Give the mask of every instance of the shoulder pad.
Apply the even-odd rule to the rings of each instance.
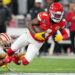
[[[48,17],[48,13],[46,12],[40,12],[38,15],[38,20],[41,21],[43,20],[41,19],[44,19],[47,15]]]
[[[65,18],[64,20],[63,18],[61,24],[62,22],[62,29],[65,28],[66,22]]]

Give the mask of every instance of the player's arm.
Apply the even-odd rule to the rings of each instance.
[[[36,33],[34,29],[33,30],[33,25],[34,25],[38,26],[40,23],[40,21],[36,18],[34,19],[28,24],[26,26],[33,35],[37,34]]]
[[[0,66],[4,68],[6,68],[8,64],[3,61],[3,59],[0,59]]]
[[[66,20],[64,18],[62,21],[63,26],[61,30],[60,31],[62,35],[62,40],[66,40],[68,37],[68,33],[65,27],[66,23]]]
[[[36,39],[41,40],[45,40],[45,37],[42,36],[46,33],[45,32],[41,30],[41,32],[40,33],[36,32],[33,28],[33,25],[37,26],[40,25],[40,21],[36,18],[37,19],[33,19],[27,26],[27,27],[31,33],[35,36]]]
[[[65,40],[68,38],[68,33],[65,28],[64,28],[60,30],[61,33],[64,41]]]
[[[0,59],[0,65],[1,67],[4,63],[2,59]]]
[[[42,21],[46,14],[47,17],[47,13],[43,12],[40,12],[37,17],[38,18],[33,19],[30,23],[26,25],[30,32],[34,35],[36,34],[36,32],[33,28],[33,25],[38,26],[40,25],[40,21]],[[40,31],[43,32],[43,30]]]
[[[36,39],[41,40],[45,40],[44,34],[45,36],[45,31],[41,29],[40,28],[40,32],[36,32],[34,28],[33,29],[33,25],[38,26],[40,25],[40,21],[42,21],[44,17],[45,13],[44,12],[40,12],[37,17],[38,18],[33,19],[27,26],[27,27],[31,33],[35,36]]]
[[[59,35],[56,35],[55,37],[55,41],[58,42],[64,40],[66,40],[68,38],[68,34],[65,28],[63,29],[60,30],[60,31],[62,35],[63,36]]]
[[[4,55],[0,54],[0,66],[4,68],[7,66],[7,62],[6,64],[3,60],[6,56],[6,54],[2,54]]]

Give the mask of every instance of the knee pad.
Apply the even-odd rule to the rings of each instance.
[[[24,57],[22,59],[22,64],[24,65],[28,65],[29,64],[28,60]]]
[[[8,56],[12,56],[15,52],[10,48],[9,48],[7,52]]]

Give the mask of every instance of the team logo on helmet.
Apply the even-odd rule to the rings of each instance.
[[[4,44],[10,41],[11,39],[11,37],[5,33],[1,33],[0,36],[0,44]]]

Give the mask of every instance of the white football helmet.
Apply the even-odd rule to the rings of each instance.
[[[0,44],[4,49],[8,49],[6,48],[10,47],[12,40],[12,38],[8,35],[5,33],[1,33],[0,36]]]

